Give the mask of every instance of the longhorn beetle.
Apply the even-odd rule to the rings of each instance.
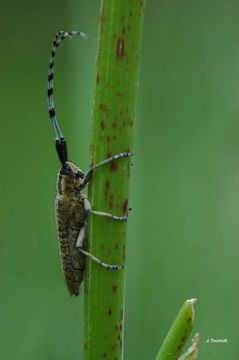
[[[128,152],[122,152],[104,160],[93,166],[85,173],[73,163],[68,161],[66,141],[63,136],[57,121],[53,97],[54,66],[56,51],[62,40],[68,37],[70,38],[75,35],[79,35],[85,37],[84,33],[76,31],[68,32],[61,31],[56,34],[53,42],[49,66],[48,77],[48,109],[53,130],[56,142],[56,149],[61,165],[57,180],[57,194],[55,204],[56,225],[57,229],[61,262],[65,282],[69,291],[70,295],[78,295],[80,285],[84,278],[85,264],[85,256],[87,256],[92,260],[104,267],[109,269],[116,270],[122,269],[122,266],[118,265],[107,264],[88,252],[84,249],[86,237],[87,216],[90,214],[107,217],[119,221],[124,221],[128,220],[128,216],[117,216],[101,211],[92,210],[90,202],[85,195],[81,194],[81,190],[85,188],[91,179],[94,170],[113,161],[133,155]]]

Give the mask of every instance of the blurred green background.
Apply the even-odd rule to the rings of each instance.
[[[131,185],[132,220],[128,226],[125,343],[126,359],[153,360],[173,319],[186,298],[198,297],[194,332],[200,331],[199,359],[238,359],[239,246],[239,3],[234,0],[151,0],[147,0],[134,141],[134,163]],[[1,311],[0,332],[1,345],[0,358],[4,360],[79,359],[83,327],[83,296],[78,299],[69,297],[63,282],[59,261],[53,211],[56,176],[59,164],[54,148],[54,140],[47,113],[46,94],[48,64],[53,36],[59,30],[81,30],[87,33],[89,39],[65,41],[57,56],[55,90],[58,115],[64,133],[69,142],[69,152],[72,159],[84,169],[88,166],[92,95],[95,75],[95,57],[99,1],[27,1],[21,2],[1,2],[0,62],[1,66],[1,221],[0,282],[1,286],[0,307]],[[207,343],[207,338],[227,339],[227,344]]]

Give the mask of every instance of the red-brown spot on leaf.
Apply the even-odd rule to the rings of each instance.
[[[119,248],[119,244],[117,243],[115,243],[115,249],[118,250]]]
[[[186,338],[186,336],[182,336],[181,339],[182,342],[184,342]]]
[[[117,336],[118,341],[120,341],[121,337],[119,333]]]
[[[122,59],[124,58],[125,50],[125,45],[124,40],[123,38],[119,38],[117,42],[117,46],[116,53],[118,59]]]
[[[84,349],[87,350],[88,349],[88,345],[86,341],[84,344]]]
[[[112,128],[117,128],[118,125],[117,122],[118,119],[116,117],[115,119],[112,123]]]
[[[105,191],[104,192],[105,200],[107,198],[109,194],[110,182],[108,179],[105,181],[104,187]]]
[[[97,84],[99,84],[100,78],[99,79],[99,74],[97,74],[96,81]]]
[[[103,358],[106,358],[107,356],[107,354],[105,353],[103,353]]]
[[[112,292],[115,293],[117,292],[117,285],[115,283],[112,287]]]
[[[123,259],[125,262],[126,254],[126,248],[124,243],[122,250],[123,255]]]
[[[117,162],[116,161],[112,161],[110,164],[110,169],[112,172],[116,172],[118,168]]]
[[[110,187],[110,181],[107,179],[105,182],[105,188],[108,190]]]
[[[126,30],[124,25],[122,29],[122,34],[125,35]]]
[[[179,344],[177,348],[178,351],[180,351],[182,347],[182,344]]]
[[[128,121],[127,122],[129,127],[132,127],[133,125],[133,119],[129,117],[128,116]]]
[[[102,119],[100,123],[101,129],[104,130],[106,126],[106,124],[104,120]]]
[[[112,314],[112,309],[110,307],[108,310],[108,315],[111,316]]]
[[[128,208],[128,199],[124,200],[124,201],[122,205],[122,208],[123,214],[127,214]]]
[[[106,104],[102,103],[101,102],[99,106],[101,111],[105,113],[108,113],[108,108]]]
[[[120,324],[119,327],[120,332],[122,332],[122,324]]]
[[[112,194],[110,194],[109,207],[111,210],[114,206],[114,195]]]

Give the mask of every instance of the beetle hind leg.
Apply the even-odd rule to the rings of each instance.
[[[79,251],[86,256],[87,256],[96,263],[108,269],[113,270],[119,270],[123,269],[123,266],[119,265],[111,264],[106,263],[102,261],[98,258],[96,257],[92,254],[86,251],[81,248],[78,248]]]
[[[87,256],[96,263],[108,269],[113,270],[119,270],[123,269],[123,266],[119,265],[111,264],[106,263],[102,261],[98,258],[92,254],[83,249],[84,243],[86,236],[86,223],[81,229],[78,236],[76,246],[79,252],[86,256]]]

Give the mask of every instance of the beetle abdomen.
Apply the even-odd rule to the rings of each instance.
[[[79,295],[79,287],[84,278],[84,271],[85,267],[84,256],[77,250],[76,245],[77,240],[80,230],[84,224],[85,220],[83,205],[77,198],[71,197],[64,195],[57,195],[55,206],[57,231],[58,235],[61,264],[64,276],[65,282],[71,295]]]

